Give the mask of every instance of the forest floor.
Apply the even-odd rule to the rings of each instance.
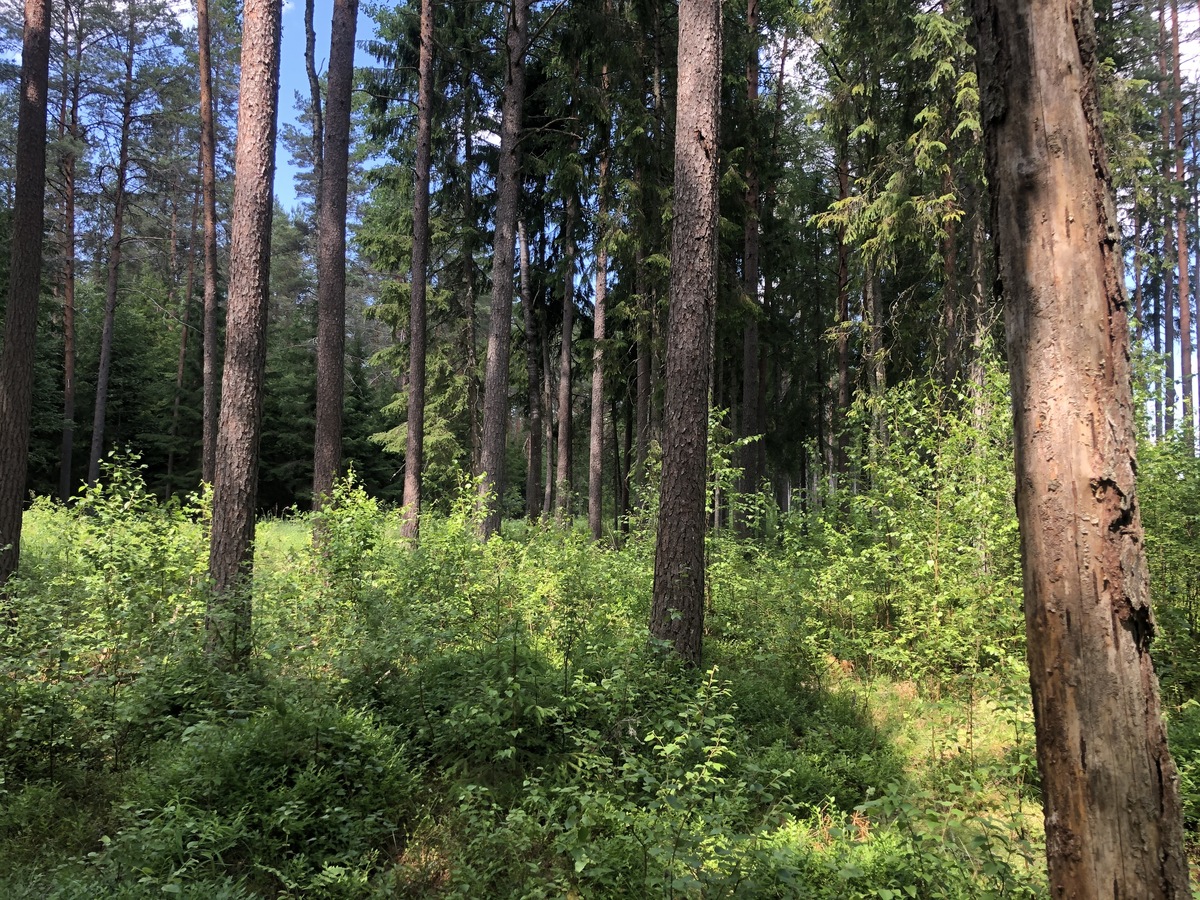
[[[398,517],[351,487],[321,523],[328,543],[314,553],[308,518],[262,523],[253,592],[255,652],[246,672],[220,673],[202,655],[205,506],[160,506],[132,476],[70,509],[42,502],[27,514],[23,577],[12,590],[16,620],[5,634],[0,708],[0,898],[26,898],[477,897],[1026,898],[1046,895],[1038,788],[1018,604],[1008,574],[993,566],[989,583],[933,612],[892,583],[861,576],[877,570],[870,545],[838,550],[810,524],[785,526],[755,545],[717,536],[709,547],[710,597],[703,668],[688,672],[646,639],[654,540],[635,523],[620,549],[592,544],[582,532],[509,523],[500,539],[475,540],[470,496],[425,523],[419,548],[397,539]],[[1165,689],[1192,828],[1200,715],[1168,682]]]

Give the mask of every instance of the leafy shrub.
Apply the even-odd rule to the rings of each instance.
[[[185,729],[177,742],[168,743],[133,782],[118,809],[118,828],[95,859],[113,881],[137,878],[170,890],[170,886],[227,872],[240,873],[253,883],[311,896],[361,896],[370,870],[402,845],[420,774],[393,733],[366,716],[315,705],[286,703],[243,719],[199,722]]]

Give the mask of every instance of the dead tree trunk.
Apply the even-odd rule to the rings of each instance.
[[[1095,81],[1095,40],[1091,0],[974,0],[988,180],[994,192],[994,219],[1004,293],[1016,436],[1017,509],[1021,533],[1029,663],[1043,794],[1051,896],[1058,898],[1180,898],[1190,896],[1176,770],[1168,751],[1149,648],[1155,629],[1149,603],[1143,534],[1135,488],[1135,417],[1141,414],[1132,401],[1125,289],[1115,210],[1110,194]]]

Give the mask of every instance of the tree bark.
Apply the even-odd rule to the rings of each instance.
[[[219,342],[218,334],[216,180],[215,171],[215,120],[212,84],[211,40],[208,0],[196,0],[200,106],[200,152],[203,207],[203,240],[204,252],[203,273],[202,422],[202,456],[201,473],[202,481],[211,485],[215,477],[215,469],[219,395],[217,377]]]
[[[1177,898],[1190,896],[1176,770],[1168,752],[1149,647],[1155,628],[1149,604],[1143,534],[1135,488],[1135,409],[1132,397],[1125,291],[1115,209],[1110,195],[1095,81],[1095,38],[1090,0],[974,0],[988,180],[994,192],[994,220],[1007,307],[1006,321],[1016,435],[1017,508],[1021,534],[1029,663],[1043,792],[1051,896],[1058,898]]]
[[[663,467],[650,630],[653,637],[670,643],[689,664],[698,665],[701,657],[705,576],[704,544],[708,393],[711,374],[713,324],[715,308],[718,223],[719,97],[721,53],[721,10],[719,0],[681,0],[679,13],[678,90],[675,148],[674,216],[672,234],[671,301],[669,310]]]
[[[314,508],[319,508],[331,492],[341,469],[345,357],[346,230],[350,112],[358,0],[334,0],[331,24],[330,51],[318,215],[318,305],[313,500]]]
[[[64,121],[60,131],[68,140],[60,165],[63,182],[64,223],[63,244],[64,269],[63,274],[63,421],[60,450],[59,496],[65,504],[73,494],[73,456],[76,390],[76,275],[75,271],[76,235],[76,192],[77,148],[79,137],[79,111],[81,91],[82,32],[77,22],[74,30],[75,50],[73,62],[70,51],[71,25],[70,6],[63,4],[63,97]]]
[[[607,98],[609,87],[608,67],[605,63],[601,77],[601,90],[605,109],[600,151],[597,193],[599,209],[596,243],[596,268],[594,294],[592,380],[589,431],[589,491],[588,520],[593,540],[598,541],[603,537],[603,453],[604,427],[604,358],[605,354],[608,265],[608,222],[609,134],[610,128]],[[613,423],[615,435],[616,419]]]
[[[324,173],[324,150],[323,145],[325,133],[323,118],[323,107],[319,76],[316,63],[315,0],[305,0],[304,24],[305,34],[305,66],[309,87],[309,95],[311,114],[311,145],[313,160],[314,207],[319,217],[322,208],[321,197],[321,190]],[[335,39],[331,30],[331,42]],[[338,15],[335,8],[334,16]]]
[[[87,482],[94,486],[99,478],[100,464],[103,457],[108,385],[110,377],[117,301],[124,234],[124,219],[126,204],[126,184],[129,162],[129,147],[133,122],[134,67],[138,38],[135,19],[135,6],[131,3],[127,9],[127,45],[124,59],[125,71],[122,88],[121,121],[114,199],[114,217],[107,264],[105,304],[93,416],[93,423]]]
[[[529,0],[511,0],[506,40],[507,54],[507,73],[503,96],[499,155],[497,200],[489,329],[485,374],[480,496],[487,499],[487,511],[481,527],[481,536],[488,537],[499,530],[504,486],[504,462],[508,423],[509,368],[511,346],[513,281],[520,157],[519,141],[525,93],[525,58],[528,29]]]
[[[543,500],[541,482],[542,450],[542,419],[540,359],[541,355],[534,311],[531,278],[530,253],[524,220],[518,223],[520,254],[520,291],[525,338],[529,442],[529,453],[525,491],[526,499],[526,515],[532,522],[539,517]]]
[[[1187,208],[1185,176],[1185,140],[1182,115],[1183,102],[1181,80],[1179,43],[1180,35],[1178,0],[1171,0],[1174,97],[1173,101],[1174,123],[1175,182],[1179,192],[1174,199],[1176,210],[1176,243],[1178,268],[1179,328],[1182,387],[1182,416],[1185,444],[1191,447],[1195,433],[1193,422],[1194,411],[1192,373],[1192,342],[1189,244],[1187,226]]]
[[[418,537],[422,499],[421,494],[426,373],[426,294],[429,244],[430,179],[432,128],[434,24],[432,0],[421,0],[416,166],[415,172],[413,243],[410,306],[410,361],[404,490],[405,514],[401,529],[401,536],[412,540]]]
[[[571,372],[574,319],[574,286],[576,249],[574,237],[574,224],[578,206],[578,197],[573,187],[569,192],[565,203],[563,229],[563,259],[564,263],[562,325],[559,367],[557,445],[555,485],[555,518],[560,524],[568,518],[572,502],[570,456],[572,415],[571,404]]]
[[[260,435],[262,419],[277,113],[282,0],[247,0],[244,4],[234,201],[232,219],[227,334],[218,435],[209,563],[212,592],[206,616],[206,649],[221,665],[240,666],[248,656],[251,644],[251,610],[247,579],[252,567]]]
[[[18,566],[33,398],[33,382],[38,302],[41,287],[46,163],[47,101],[50,43],[50,0],[25,0],[15,179],[9,283],[0,366],[0,595]]]
[[[751,308],[743,333],[741,417],[740,437],[745,438],[761,435],[763,430],[763,410],[760,405],[760,349],[759,320],[761,316],[760,281],[760,187],[756,142],[752,137],[747,146],[745,202],[746,212],[743,240],[743,290]],[[757,118],[759,94],[759,49],[758,22],[759,0],[747,0],[747,27],[750,35],[751,49],[746,65],[747,99],[751,116]],[[764,443],[760,438],[743,447],[740,454],[742,471],[740,490],[746,494],[757,493],[764,474]],[[743,514],[738,514],[735,524],[743,534],[747,531]]]
[[[191,302],[195,284],[196,255],[194,251],[199,208],[202,204],[201,189],[195,192],[189,232],[187,270],[183,300],[181,304],[180,332],[170,430],[170,443],[168,453],[166,479],[168,495],[174,492],[174,468],[187,353],[190,330]]]

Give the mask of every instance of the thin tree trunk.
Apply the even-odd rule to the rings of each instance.
[[[849,249],[844,226],[839,226],[838,234],[836,290],[837,294],[836,327],[837,391],[836,414],[833,418],[832,426],[836,436],[835,459],[835,471],[839,479],[845,476],[848,470],[848,417],[851,400],[849,364],[849,294],[850,290],[849,269]],[[849,198],[849,155],[847,135],[844,131],[839,142],[837,172],[839,202]]]
[[[15,188],[8,292],[0,367],[0,596],[18,567],[33,398],[33,383],[38,301],[41,288],[45,192],[47,97],[50,48],[50,0],[26,0],[25,6],[15,168]]]
[[[1115,209],[1109,190],[1096,85],[1095,38],[1090,0],[974,0],[988,181],[995,193],[995,227],[1008,306],[1006,320],[1015,423],[1017,505],[1021,536],[1029,664],[1044,804],[1050,893],[1054,898],[1181,898],[1190,896],[1176,770],[1169,754],[1149,648],[1155,629],[1149,603],[1143,534],[1135,488],[1135,408],[1131,392],[1127,307]]]
[[[181,309],[181,324],[171,421],[166,480],[168,494],[173,493],[174,487],[173,478],[178,430],[190,326],[191,301],[195,285],[196,255],[194,251],[198,217],[202,199],[199,187],[195,194],[192,212],[188,243],[188,258],[185,288]]]
[[[251,611],[248,578],[253,562],[258,461],[262,418],[276,133],[282,0],[246,0],[244,7],[233,214],[232,218],[227,335],[213,500],[209,570],[212,587],[206,618],[206,650],[220,665],[241,666],[251,648]]]
[[[215,477],[219,392],[217,367],[219,351],[217,282],[218,278],[215,155],[215,121],[212,74],[210,23],[208,0],[196,0],[200,109],[200,151],[203,204],[203,241],[204,251],[203,274],[204,293],[203,306],[202,401],[202,453],[201,476],[204,483],[212,485]]]
[[[1185,147],[1182,113],[1183,106],[1179,46],[1180,35],[1178,0],[1171,0],[1174,95],[1174,126],[1175,182],[1180,192],[1175,198],[1176,214],[1176,244],[1178,259],[1178,290],[1180,318],[1179,325],[1182,386],[1182,414],[1185,444],[1191,448],[1195,432],[1193,423],[1194,411],[1192,375],[1193,371],[1190,279],[1188,250],[1186,184],[1184,167]]]
[[[651,304],[644,251],[640,242],[637,248],[636,273],[637,285],[636,356],[636,424],[635,457],[633,467],[633,489],[636,493],[636,502],[639,506],[645,500],[646,468],[650,439],[652,392],[652,373],[653,357],[651,332],[654,314]]]
[[[650,631],[656,639],[670,643],[689,665],[698,665],[701,657],[705,584],[704,544],[708,405],[707,390],[711,376],[718,226],[719,95],[721,60],[721,8],[718,0],[681,0],[679,12],[678,93],[675,147],[675,196],[672,232],[671,304],[668,329],[666,419],[663,450],[663,468]]]
[[[319,213],[322,208],[321,192],[324,175],[324,139],[323,104],[318,71],[316,62],[315,0],[305,0],[304,24],[305,34],[305,66],[309,88],[309,98],[311,114],[311,150],[313,158],[314,209]],[[334,39],[331,31],[331,41]]]
[[[746,212],[743,240],[743,291],[750,304],[750,314],[743,331],[741,415],[739,437],[746,438],[761,435],[763,430],[763,411],[760,405],[760,346],[759,321],[761,316],[760,279],[760,186],[756,142],[752,136],[747,145],[745,202]],[[747,27],[750,39],[750,51],[746,66],[747,100],[751,116],[757,118],[759,95],[759,47],[758,24],[759,0],[747,0]],[[740,489],[743,494],[757,493],[763,476],[763,442],[760,438],[742,447],[740,455],[742,473]],[[737,514],[735,524],[741,533],[747,533],[744,515]]]
[[[508,423],[509,368],[511,345],[513,281],[520,157],[519,140],[525,93],[525,55],[527,47],[529,0],[512,0],[507,31],[507,73],[502,103],[496,219],[492,279],[492,292],[485,377],[480,496],[487,499],[487,511],[481,527],[481,535],[486,538],[499,530],[505,477],[504,460]]]
[[[120,269],[124,236],[123,231],[126,202],[126,184],[129,162],[129,146],[133,120],[133,80],[135,56],[138,41],[135,19],[135,6],[128,6],[127,43],[121,106],[121,125],[114,197],[114,218],[108,258],[104,315],[102,329],[87,483],[94,486],[99,479],[100,465],[103,455],[108,386],[110,376]]]
[[[563,252],[565,273],[563,279],[562,335],[560,349],[558,392],[558,412],[555,517],[560,524],[568,517],[572,501],[570,457],[572,414],[571,393],[572,344],[574,323],[574,295],[575,255],[574,224],[578,206],[578,196],[572,188],[568,193],[564,211],[563,236],[564,247]]]
[[[529,454],[525,491],[527,516],[531,521],[538,519],[542,501],[541,477],[542,454],[542,418],[540,360],[540,351],[533,304],[530,264],[530,254],[524,219],[518,222],[520,253],[520,291],[525,338],[529,440]]]
[[[542,371],[542,406],[544,410],[543,421],[543,441],[545,448],[545,475],[543,485],[542,518],[549,517],[554,509],[555,461],[553,399],[554,399],[548,331],[548,325],[546,325],[541,335]]]
[[[1176,255],[1173,243],[1173,236],[1170,227],[1163,227],[1163,259],[1164,263],[1163,280],[1163,304],[1165,371],[1164,427],[1166,432],[1173,432],[1175,425],[1176,388],[1175,375],[1175,328],[1172,275],[1166,263]],[[1169,160],[1166,150],[1172,146],[1169,99],[1171,88],[1168,61],[1168,33],[1164,0],[1159,0],[1159,63],[1160,85],[1163,102],[1160,118],[1160,127],[1164,151],[1162,176],[1165,184],[1171,177]]]
[[[466,369],[468,424],[472,475],[479,476],[482,455],[480,414],[481,410],[479,372],[476,342],[477,328],[477,289],[474,238],[475,212],[472,172],[474,119],[472,115],[470,73],[469,67],[464,67],[464,102],[463,125],[464,173],[461,178],[463,194],[463,219],[466,224],[462,234],[463,289],[463,346]]]
[[[64,184],[63,287],[63,422],[61,439],[59,493],[61,500],[66,503],[73,494],[72,460],[74,439],[76,390],[76,281],[75,264],[76,242],[76,177],[77,159],[76,148],[79,137],[79,110],[81,90],[82,33],[77,23],[75,30],[75,53],[73,65],[69,51],[70,7],[64,4],[63,65],[64,107],[67,92],[66,85],[70,83],[70,102],[65,131],[69,141],[60,165]]]
[[[346,230],[351,98],[358,0],[334,0],[331,23],[330,52],[318,216],[318,252],[316,388],[313,500],[316,509],[329,497],[342,466],[342,428],[344,397],[346,294]]]
[[[609,216],[608,207],[609,131],[607,100],[609,85],[608,67],[605,63],[601,77],[601,92],[605,109],[600,151],[597,193],[599,208],[596,247],[596,268],[594,292],[593,347],[590,418],[589,427],[589,494],[588,519],[593,540],[598,541],[603,537],[603,452],[604,426],[604,365],[606,330],[608,259],[607,241]]]
[[[410,304],[410,374],[408,402],[404,491],[405,516],[401,529],[401,536],[412,540],[418,537],[422,500],[423,448],[426,366],[426,293],[429,243],[430,179],[432,129],[434,23],[432,0],[421,0],[416,166],[415,171],[412,277]]]

